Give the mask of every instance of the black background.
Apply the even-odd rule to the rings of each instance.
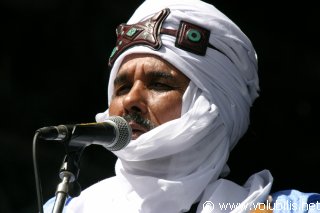
[[[93,122],[96,113],[104,111],[107,107],[107,59],[115,43],[115,29],[118,24],[126,21],[142,1],[72,0],[0,0],[0,88],[1,124],[0,129],[1,151],[0,212],[37,212],[36,196],[32,160],[32,139],[36,129],[45,126],[74,123]],[[297,2],[285,1],[253,1],[217,0],[211,2],[240,26],[252,41],[258,54],[261,95],[252,107],[252,122],[248,132],[231,154],[229,165],[231,169],[230,178],[241,184],[253,173],[266,168],[270,170],[275,178],[273,191],[292,188],[307,192],[320,192],[319,176],[315,174],[319,167],[319,109],[320,85],[319,18],[317,7],[310,1]],[[44,201],[53,196],[56,186],[59,182],[58,171],[64,155],[63,146],[54,142],[44,142],[38,144],[37,150]],[[83,188],[113,174],[114,156],[102,147],[90,146],[85,151],[81,159],[81,168],[79,181]]]

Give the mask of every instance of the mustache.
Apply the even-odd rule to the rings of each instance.
[[[126,114],[120,117],[123,117],[127,122],[131,122],[132,121],[138,124],[143,127],[149,131],[156,127],[156,126],[153,122],[148,119],[142,117],[141,114],[137,113],[129,113],[131,114]]]

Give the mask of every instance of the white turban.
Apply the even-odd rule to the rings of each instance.
[[[264,171],[252,176],[244,187],[223,179],[219,179],[227,169],[226,163],[231,150],[246,131],[249,124],[249,114],[251,105],[258,94],[257,60],[255,51],[250,41],[240,29],[228,18],[213,6],[198,0],[146,0],[135,12],[127,24],[133,24],[144,21],[165,8],[169,8],[171,12],[164,22],[162,27],[169,29],[178,29],[181,19],[210,30],[210,36],[209,43],[220,51],[207,47],[206,55],[202,56],[177,48],[175,42],[176,37],[169,35],[161,34],[162,47],[158,50],[153,50],[146,46],[140,45],[133,46],[122,53],[116,60],[111,70],[108,91],[109,104],[113,93],[113,83],[123,59],[129,54],[140,53],[147,53],[157,55],[172,64],[190,79],[190,83],[183,97],[181,118],[170,121],[159,126],[131,141],[128,146],[121,150],[114,152],[119,158],[116,164],[116,176],[99,183],[84,191],[82,197],[73,203],[81,203],[84,209],[92,209],[97,213],[100,208],[107,212],[157,212],[176,213],[188,210],[193,203],[200,202],[198,212],[206,212],[202,209],[202,205],[206,200],[215,203],[224,201],[246,203],[262,201],[266,198],[271,186],[272,178],[268,171]],[[109,116],[108,111],[96,115],[97,122],[106,120]],[[115,195],[111,196],[107,193],[111,185],[112,190],[116,190]],[[103,197],[105,201],[98,203],[93,197]],[[233,212],[247,212],[238,208]],[[213,212],[225,212],[217,209]]]
[[[148,0],[138,8],[134,14],[128,22],[128,24],[133,24],[144,20],[148,18],[166,7],[170,8],[171,12],[164,23],[163,28],[178,29],[181,20],[187,21],[210,30],[211,33],[209,43],[222,52],[209,48],[205,56],[200,56],[175,47],[175,37],[163,34],[160,36],[164,46],[158,51],[153,51],[146,47],[138,46],[132,48],[121,55],[116,61],[110,74],[108,97],[110,103],[113,92],[113,82],[123,58],[128,55],[134,53],[149,53],[157,55],[169,62],[177,68],[189,78],[204,94],[206,98],[217,106],[227,131],[230,136],[230,144],[232,148],[238,140],[246,132],[249,122],[249,113],[250,107],[254,100],[258,95],[258,90],[257,59],[255,51],[250,41],[242,31],[228,18],[211,5],[203,2],[192,0],[186,0],[176,1],[166,0],[162,1],[156,0]]]

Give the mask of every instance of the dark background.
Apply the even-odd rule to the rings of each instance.
[[[36,197],[32,159],[32,139],[36,129],[45,126],[74,123],[93,122],[96,113],[104,111],[107,107],[107,59],[115,43],[115,28],[119,23],[126,22],[136,7],[143,1],[131,0],[119,0],[111,2],[106,0],[0,0],[0,94],[1,118],[0,135],[1,145],[0,160],[1,164],[0,201],[0,212],[37,212]],[[232,153],[229,164],[231,168],[230,178],[241,184],[253,173],[266,168],[270,170],[275,178],[273,191],[292,188],[307,192],[320,192],[319,176],[315,174],[319,167],[319,102],[320,92],[319,13],[315,3],[308,1],[298,3],[282,1],[253,1],[217,0],[211,2],[239,25],[252,41],[259,56],[259,67],[261,87],[261,95],[252,108],[252,123],[247,133]],[[54,196],[56,186],[60,181],[58,173],[64,154],[62,145],[54,142],[42,142],[36,147],[44,200]],[[81,159],[81,168],[79,181],[83,188],[113,174],[113,165],[115,158],[111,153],[99,146],[90,146],[85,151]]]

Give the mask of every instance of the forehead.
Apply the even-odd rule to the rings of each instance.
[[[165,60],[158,56],[150,54],[142,54],[138,53],[140,54],[131,54],[127,56],[124,58],[116,75],[130,74],[135,72],[138,71],[149,72],[147,71],[158,72],[168,72],[172,74],[174,76],[181,76],[185,77],[186,76],[171,64]]]
[[[130,69],[135,69],[142,68],[146,69],[151,68],[163,68],[167,69],[178,70],[168,62],[158,56],[150,54],[131,54],[127,56],[123,59],[123,60],[118,71],[118,73],[125,70]]]

